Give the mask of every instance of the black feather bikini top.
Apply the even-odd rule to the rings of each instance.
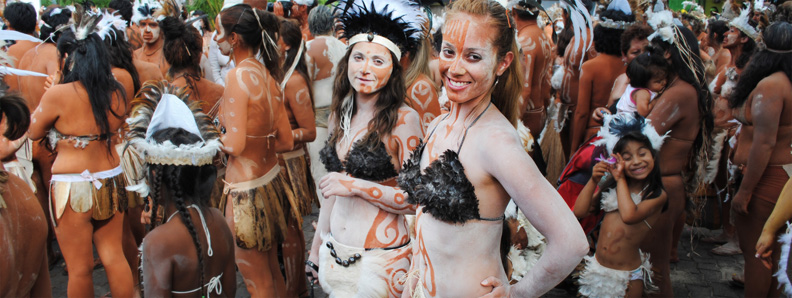
[[[320,152],[320,159],[328,172],[339,172],[344,171],[353,177],[376,182],[386,181],[399,175],[391,161],[391,157],[386,150],[384,143],[380,142],[379,146],[372,148],[363,144],[360,140],[355,143],[347,154],[346,161],[342,162],[339,158],[334,144],[326,142],[325,146]]]
[[[479,202],[474,191],[474,187],[464,173],[464,168],[459,159],[459,154],[467,133],[467,128],[457,151],[447,150],[437,159],[433,161],[424,169],[425,173],[421,173],[420,162],[426,144],[422,142],[413,152],[410,159],[405,162],[397,180],[399,187],[407,192],[408,196],[406,199],[408,203],[422,205],[423,211],[442,221],[452,224],[464,223],[471,220],[497,221],[504,220],[504,215],[497,218],[484,218],[480,216],[479,207]],[[472,122],[468,129],[474,125],[489,107],[489,106]],[[430,139],[437,127],[436,126],[425,140]]]

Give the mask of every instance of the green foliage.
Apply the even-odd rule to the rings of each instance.
[[[64,6],[76,4],[85,2],[82,0],[78,1],[72,0],[41,0],[41,5],[44,6],[48,6],[54,4],[56,4],[60,6]],[[96,7],[102,8],[106,8],[112,0],[92,0],[92,1]]]
[[[200,10],[204,12],[208,15],[208,21],[213,29],[216,15],[220,12],[223,5],[223,0],[195,0],[187,2],[191,2],[186,5],[187,10],[190,11]]]

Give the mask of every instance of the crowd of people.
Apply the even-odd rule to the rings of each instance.
[[[49,271],[62,257],[68,276],[68,297],[95,297],[92,274],[99,262],[105,267],[112,297],[236,296],[238,272],[252,297],[307,297],[316,283],[331,297],[538,297],[569,279],[579,295],[589,297],[673,296],[669,264],[679,261],[677,246],[684,224],[721,229],[724,234],[700,240],[721,243],[712,253],[744,255],[744,274],[733,278],[749,297],[792,296],[788,274],[792,229],[784,225],[792,215],[792,2],[725,2],[721,12],[707,15],[697,2],[687,1],[675,12],[664,1],[564,0],[550,6],[535,0],[479,0],[425,1],[405,0],[275,1],[226,0],[218,12],[189,11],[190,4],[175,0],[113,0],[104,8],[89,2],[38,9],[24,2],[7,3],[3,12],[0,106],[0,192],[0,270],[15,278],[0,278],[0,297],[52,296]],[[305,242],[303,218],[319,210],[313,239]]]

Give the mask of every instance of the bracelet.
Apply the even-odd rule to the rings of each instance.
[[[313,269],[318,272],[319,270],[319,266],[312,262],[313,261],[307,260],[306,259],[305,264]]]

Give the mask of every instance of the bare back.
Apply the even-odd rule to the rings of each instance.
[[[49,43],[44,43],[27,51],[18,64],[18,68],[49,75],[55,75],[59,70],[58,64],[59,58],[55,44]],[[19,78],[19,90],[28,103],[28,108],[32,111],[37,107],[45,91],[44,87],[47,77],[29,76],[23,76]]]
[[[698,93],[692,85],[680,79],[675,79],[662,94],[655,99],[655,105],[647,117],[661,136],[669,131],[669,137],[665,141],[659,153],[661,164],[661,174],[666,175],[679,175],[688,162],[687,158],[700,129],[701,116],[698,107]]]

